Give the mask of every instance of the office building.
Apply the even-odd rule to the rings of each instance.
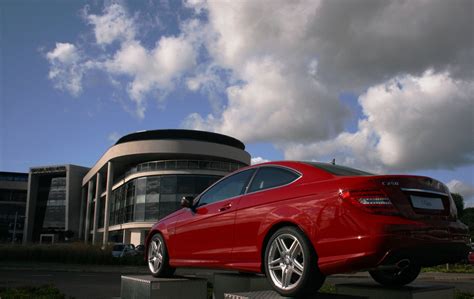
[[[80,237],[86,241],[95,244],[104,244],[110,242],[118,242],[142,244],[148,230],[159,219],[180,208],[180,199],[184,196],[195,196],[221,177],[250,163],[250,156],[245,150],[244,144],[238,140],[228,136],[208,132],[188,130],[155,130],[132,133],[121,138],[103,154],[95,165],[87,172],[82,181],[82,191],[81,220],[82,218]]]
[[[0,243],[16,243],[22,240],[25,217],[26,201],[27,195],[28,175],[27,173],[7,172],[0,172]]]
[[[89,169],[84,167],[73,165],[56,165],[58,166],[35,167],[30,169],[28,183],[28,188],[25,227],[23,238],[23,243],[33,242],[46,243],[63,242],[70,239],[73,240],[78,238],[80,229],[81,185],[82,179]]]

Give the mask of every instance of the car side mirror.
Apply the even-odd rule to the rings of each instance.
[[[183,196],[181,200],[181,207],[193,209],[193,203],[194,197],[192,196]]]

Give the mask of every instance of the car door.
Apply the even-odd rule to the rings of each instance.
[[[235,244],[232,257],[233,261],[241,267],[246,268],[245,263],[258,263],[261,257],[259,237],[265,225],[263,222],[267,217],[280,203],[273,204],[279,200],[292,197],[292,189],[288,187],[302,176],[301,174],[289,168],[269,165],[260,167],[253,178],[251,183],[247,190],[247,194],[242,197],[239,203],[239,208],[236,213],[235,228]]]
[[[245,190],[254,172],[254,169],[248,169],[237,173],[223,179],[204,192],[196,201],[194,209],[189,209],[181,214],[175,224],[175,231],[172,237],[175,250],[175,254],[174,258],[178,261],[199,265],[210,265],[224,263],[230,260],[234,239],[234,227],[236,210],[241,196]]]

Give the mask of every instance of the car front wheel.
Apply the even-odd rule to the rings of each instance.
[[[292,227],[283,227],[276,231],[270,238],[265,251],[265,273],[269,282],[278,293],[284,296],[295,296],[310,295],[317,292],[324,282],[325,277],[319,270],[317,266],[317,258],[314,251],[306,237],[298,228]]]
[[[169,259],[167,250],[166,245],[163,238],[161,234],[157,233],[152,236],[148,245],[148,266],[150,271],[153,276],[158,277],[165,277],[173,275],[175,269],[169,266]]]

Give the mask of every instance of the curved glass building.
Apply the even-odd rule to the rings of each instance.
[[[127,135],[119,139],[116,144],[109,148],[84,177],[82,183],[83,192],[81,208],[80,238],[95,244],[111,242],[131,243],[137,245],[142,243],[149,228],[158,220],[180,208],[180,199],[184,196],[195,196],[221,177],[250,163],[250,156],[245,150],[244,144],[237,139],[224,135],[208,132],[189,130],[156,130],[139,132]]]

